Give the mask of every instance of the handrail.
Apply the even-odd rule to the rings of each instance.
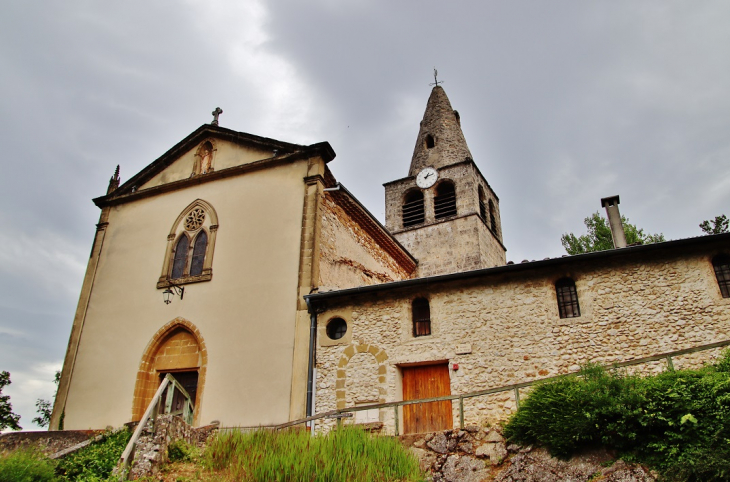
[[[515,400],[519,408],[519,389],[529,387],[535,384],[576,375],[581,372],[573,372],[525,382],[516,383],[462,394],[403,401],[398,401],[332,410],[281,424],[270,426],[272,430],[278,430],[325,418],[337,418],[338,427],[341,425],[341,414],[383,408],[395,408],[395,435],[398,435],[398,407],[408,405],[444,401],[459,400],[460,427],[464,429],[464,419],[463,400],[465,399],[513,390],[515,394]],[[654,355],[625,361],[604,366],[604,368],[611,369],[621,368],[662,360],[666,360],[669,370],[674,370],[672,358],[679,356],[723,347],[730,346],[730,339],[718,342]]]
[[[134,455],[135,446],[147,424],[150,419],[154,422],[159,414],[162,403],[162,395],[171,383],[171,390],[168,390],[163,409],[162,414],[181,415],[185,422],[192,425],[192,419],[194,407],[190,396],[184,388],[169,372],[162,381],[135,430],[120,458],[118,465],[119,475],[119,480],[126,480]],[[172,412],[172,404],[174,400],[174,393],[177,389],[185,398],[185,402],[182,410]]]

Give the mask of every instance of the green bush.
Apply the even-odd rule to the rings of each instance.
[[[204,455],[206,466],[214,470],[225,470],[232,479],[244,481],[328,481],[339,480],[351,482],[390,481],[419,481],[424,480],[417,460],[403,448],[397,440],[391,437],[376,437],[356,428],[344,428],[325,435],[312,437],[308,431],[291,431],[281,432],[259,431],[250,433],[230,432],[219,434],[208,443]]]
[[[53,461],[48,459],[38,451],[21,449],[0,457],[0,482],[51,482],[56,480],[55,475],[55,465]]]
[[[168,445],[168,460],[171,462],[192,462],[197,460],[199,456],[199,450],[195,447],[191,445],[184,440],[177,440]]]
[[[619,450],[624,458],[649,464],[663,472],[668,480],[689,481],[730,480],[730,368],[730,352],[726,352],[717,364],[697,370],[668,371],[657,376],[641,377],[624,376],[618,371],[608,372],[600,367],[588,367],[581,372],[582,377],[567,377],[537,385],[504,429],[508,438],[519,443],[545,446],[556,456],[567,457],[588,445],[603,445]]]
[[[131,436],[131,432],[127,430],[121,430],[116,432],[107,432],[101,440],[93,443],[82,449],[61,459],[58,464],[57,472],[61,481],[92,482],[107,479],[118,462]]]

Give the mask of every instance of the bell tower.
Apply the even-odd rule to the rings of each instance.
[[[503,244],[498,198],[481,173],[473,160],[462,131],[459,113],[453,109],[443,88],[437,84],[431,92],[420,127],[407,177],[384,184],[386,200],[386,228],[419,260],[418,275],[422,277],[459,272],[502,265],[506,264],[505,249]]]

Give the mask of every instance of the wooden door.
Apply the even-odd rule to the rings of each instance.
[[[444,396],[451,395],[448,364],[435,365],[407,367],[402,367],[403,400],[411,400]],[[407,405],[403,407],[404,429],[405,433],[420,433],[451,429],[453,425],[452,405],[450,400],[444,401]]]
[[[167,373],[171,374],[183,387],[188,393],[194,406],[196,401],[198,378],[198,371],[190,371],[188,372],[162,372],[159,374],[160,382],[161,383]],[[184,401],[185,400],[181,393],[176,390],[173,396],[172,412],[182,410]],[[162,397],[162,401],[166,400],[167,392],[167,388]]]

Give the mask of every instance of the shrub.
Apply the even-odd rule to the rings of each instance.
[[[65,457],[59,462],[57,471],[61,481],[94,482],[108,478],[119,460],[131,436],[131,432],[126,429],[114,432],[107,432],[100,441],[94,442],[82,449]]]
[[[730,352],[726,352],[721,360],[714,365],[697,370],[668,371],[657,376],[627,377],[616,371],[610,373],[598,367],[588,367],[581,372],[581,377],[567,377],[537,385],[504,429],[507,437],[516,442],[546,446],[555,456],[567,457],[587,445],[604,445],[619,451],[626,459],[650,464],[662,471],[667,480],[690,481],[730,480]]]
[[[535,444],[548,447],[553,455],[565,458],[586,445],[615,444],[619,442],[616,436],[625,417],[633,412],[637,393],[628,387],[636,387],[637,379],[633,377],[624,377],[617,373],[609,374],[603,368],[596,366],[587,366],[580,372],[581,378],[567,377],[539,384],[535,387],[505,428],[505,435],[509,438],[528,444]]]
[[[195,447],[191,445],[184,440],[177,440],[168,445],[168,460],[171,462],[189,462],[196,461],[199,456],[199,450]]]
[[[51,482],[55,480],[55,463],[47,458],[37,451],[20,449],[0,457],[0,482]]]
[[[363,481],[423,481],[417,460],[401,446],[396,439],[389,437],[373,437],[361,430],[350,427],[313,437],[306,431],[294,431],[280,432],[258,431],[250,433],[230,432],[219,434],[209,442],[204,455],[207,467],[216,470],[226,470],[233,480],[256,481],[284,480],[289,481],[328,481],[332,480]]]

